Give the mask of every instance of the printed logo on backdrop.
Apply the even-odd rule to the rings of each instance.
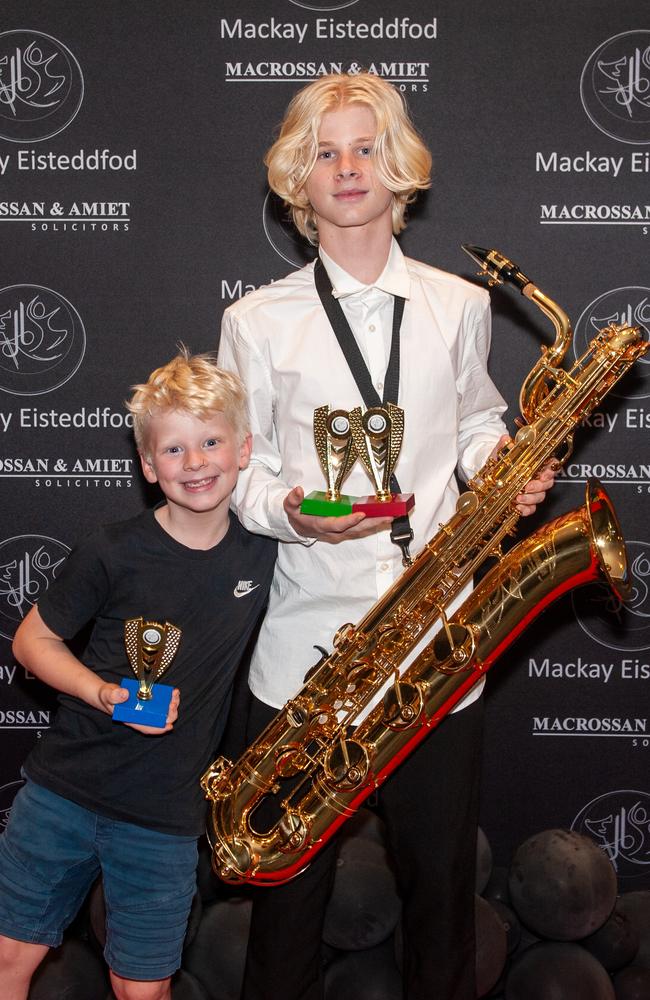
[[[641,186],[650,173],[650,150],[602,146],[603,134],[627,145],[650,146],[650,30],[626,31],[603,42],[589,57],[581,75],[580,97],[584,111],[602,135],[596,137],[597,146],[585,149],[538,149],[535,153],[535,171],[539,174],[572,175],[581,180],[591,176],[607,175],[610,185],[598,189],[604,192],[603,199],[595,200],[595,187],[585,191],[591,198],[539,204],[539,225],[586,226],[615,226],[636,227],[642,236],[650,235],[650,207],[645,196],[645,186]],[[616,183],[622,180],[627,182],[622,190]],[[637,179],[642,183],[634,187],[631,183]]]
[[[640,652],[650,649],[650,543],[643,541],[625,540],[632,580],[632,593],[627,601],[621,602],[605,584],[594,584],[572,592],[572,604],[579,625],[587,635],[601,645],[613,650],[629,652]]]
[[[0,178],[50,174],[57,178],[62,174],[94,172],[103,174],[137,170],[137,150],[117,151],[107,147],[83,148],[63,152],[32,147],[34,143],[53,138],[69,126],[78,114],[84,95],[84,81],[79,62],[65,44],[45,33],[29,30],[14,30],[0,33],[0,138],[26,146],[8,151],[0,145]],[[130,201],[84,201],[73,196],[64,199],[53,191],[49,199],[36,201],[18,195],[9,200],[0,200],[0,224],[15,225],[21,223],[32,232],[53,234],[68,233],[112,233],[130,231]]]
[[[430,62],[426,61],[377,61],[366,64],[353,62],[313,59],[306,59],[302,61],[280,60],[259,60],[254,62],[242,60],[227,61],[225,65],[225,83],[262,83],[293,82],[304,85],[326,74],[357,73],[364,71],[381,77],[391,83],[402,93],[409,94],[428,91]]]
[[[575,327],[574,350],[576,358],[582,354],[598,331],[610,323],[640,327],[646,340],[650,338],[650,287],[640,286],[626,286],[607,291],[592,301],[581,314]],[[619,385],[612,390],[612,395],[631,400],[650,397],[650,354],[638,360]]]
[[[84,89],[83,75],[79,63],[68,47],[52,36],[32,30],[12,30],[0,34],[0,137],[13,142],[36,142],[55,136],[67,127],[77,115],[83,99]]]
[[[24,284],[0,288],[0,390],[13,395],[32,396],[51,392],[67,382],[77,371],[85,355],[86,337],[84,326],[78,311],[64,296],[54,290],[37,285]]]
[[[9,455],[5,453],[0,458],[0,479],[28,481],[35,489],[64,488],[131,488],[133,481],[133,459],[123,457],[71,456],[53,458],[24,453]],[[103,412],[110,414],[108,409],[95,408],[88,410],[78,411],[77,415],[85,419],[85,426],[99,426],[99,419]],[[69,426],[72,419],[64,420],[60,418],[72,418],[75,414],[63,414],[51,411],[45,415],[53,420],[58,416],[60,425]],[[35,423],[40,415],[38,411],[21,411],[23,423],[29,416]],[[7,417],[0,412],[0,419],[4,423]]]
[[[580,81],[580,94],[584,109],[590,120],[601,132],[621,142],[633,144],[650,144],[650,30],[634,30],[622,33],[608,39],[595,49],[585,64]]]
[[[0,635],[12,641],[18,626],[56,577],[70,550],[66,545],[55,539],[40,535],[19,535],[0,542]]]
[[[263,204],[262,217],[263,230],[268,241],[277,254],[290,265],[300,268],[317,257],[317,249],[300,235],[294,227],[284,203],[273,192],[269,191],[266,196]]]
[[[48,393],[67,383],[78,370],[85,356],[86,340],[84,325],[76,308],[60,293],[42,286],[23,284],[0,289],[0,391],[13,396],[37,397]],[[131,486],[133,458],[100,456],[48,457],[20,452],[8,454],[4,442],[0,458],[0,479],[30,479],[35,487]],[[72,411],[29,405],[0,411],[0,431],[16,449],[16,432],[31,432],[36,429],[59,432],[72,428],[98,430],[131,428],[134,420],[128,412],[115,411],[109,406],[82,406]]]
[[[229,57],[224,63],[226,83],[308,82],[330,73],[357,73],[366,70],[391,82],[403,93],[427,92],[429,81],[429,44],[438,39],[438,19],[434,17],[426,21],[414,20],[410,16],[378,17],[369,21],[324,16],[309,20],[286,20],[272,15],[263,20],[247,20],[242,17],[221,17],[220,22],[220,38],[229,43]],[[314,48],[333,41],[369,41],[389,46],[402,42],[427,44],[426,50],[412,51],[406,61],[401,46],[395,58],[386,58],[386,52],[379,53],[373,62],[344,61],[330,58],[331,52],[324,56]],[[294,0],[293,8],[330,13],[353,5],[331,0],[322,0],[318,3]],[[250,59],[246,47],[248,42],[262,42],[269,45],[268,52],[261,60],[255,52]],[[289,58],[277,53],[274,45],[283,42],[294,43]]]
[[[571,824],[571,829],[583,834],[596,841],[609,857],[619,877],[632,879],[650,874],[650,796],[647,792],[623,789],[603,794],[592,800],[580,811]]]
[[[289,0],[289,2],[296,6],[307,10],[316,11],[332,11],[341,10],[355,5],[360,0],[338,0],[338,3],[333,0]]]
[[[70,380],[78,370],[85,355],[86,339],[84,325],[76,308],[60,293],[42,286],[25,284],[0,288],[0,390],[14,396],[41,396],[58,388]],[[16,452],[8,454],[4,442],[0,458],[0,479],[30,480],[36,488],[49,487],[131,486],[133,459],[124,457],[77,456],[53,457]],[[69,429],[130,429],[133,423],[132,415],[104,406],[81,406],[73,411],[23,405],[17,409],[0,409],[0,432],[16,448],[16,433],[20,431],[49,430],[58,432]]]
[[[0,709],[0,730],[37,730],[37,738],[41,738],[41,731],[50,727],[51,714],[50,710],[28,707],[30,708],[14,708]]]
[[[647,748],[650,744],[650,731],[649,720],[644,717],[606,716],[549,716],[533,716],[531,729],[533,737],[582,738],[622,738],[632,742],[633,746]]]
[[[56,234],[63,233],[93,233],[128,232],[130,227],[131,201],[45,201],[14,200],[0,202],[0,223],[8,224],[27,223],[31,232]],[[80,162],[87,164],[90,157],[84,161],[84,150],[73,157],[57,156],[58,160],[65,159],[71,162],[80,157]],[[5,158],[0,153],[0,171],[3,175],[7,167]],[[92,155],[100,156],[99,151]]]
[[[0,786],[0,834],[2,834],[7,826],[14,799],[17,793],[25,783],[24,779],[13,781]]]

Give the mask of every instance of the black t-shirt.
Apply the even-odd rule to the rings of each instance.
[[[178,652],[159,682],[180,688],[179,716],[172,732],[159,736],[144,736],[76,698],[61,693],[54,726],[26,759],[26,774],[39,784],[100,814],[173,834],[192,835],[202,832],[205,810],[199,778],[212,759],[223,729],[235,670],[267,599],[276,552],[276,542],[247,532],[231,513],[228,531],[219,544],[206,551],[187,548],[166,533],[149,510],[132,519],[106,527],[81,543],[71,554],[61,573],[37,605],[45,624],[62,639],[72,639],[89,621],[94,621],[92,633],[81,660],[105,680],[118,683],[125,677],[134,678],[124,646],[124,622],[130,618],[172,623],[183,630]]]

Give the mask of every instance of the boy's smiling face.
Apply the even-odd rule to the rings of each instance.
[[[216,514],[215,522],[227,523],[230,497],[235,485],[239,471],[248,465],[251,448],[250,434],[241,442],[231,424],[220,411],[203,420],[185,411],[166,410],[153,414],[148,425],[146,454],[140,456],[144,477],[150,483],[158,483],[167,500],[170,516],[177,516],[185,512],[195,514]]]

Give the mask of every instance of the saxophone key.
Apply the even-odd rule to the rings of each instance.
[[[214,801],[218,798],[226,796],[232,791],[231,778],[231,774],[233,766],[232,762],[224,757],[218,757],[211,765],[201,778],[200,783],[207,798]]]
[[[450,675],[471,668],[476,646],[474,631],[472,627],[449,622],[448,628],[440,632],[431,643],[431,649],[434,660],[433,666],[441,673]]]
[[[323,766],[326,784],[338,791],[349,791],[362,784],[369,771],[369,756],[365,746],[354,739],[341,737],[339,741],[332,746],[324,757]]]
[[[538,435],[537,428],[533,425],[525,425],[519,427],[519,429],[515,435],[515,444],[523,446],[528,446],[534,443]]]
[[[459,496],[456,505],[456,512],[464,516],[467,516],[475,512],[479,506],[479,499],[475,493],[471,491],[466,491]]]
[[[237,838],[227,842],[221,836],[218,841],[213,844],[212,868],[217,876],[226,882],[237,884],[250,874],[252,867],[252,857],[247,845]]]
[[[336,649],[340,650],[349,644],[356,644],[358,640],[359,635],[352,623],[346,623],[339,628],[336,632],[333,639],[333,644]]]
[[[409,728],[417,723],[423,708],[423,697],[419,686],[402,681],[398,677],[383,697],[383,718],[387,727],[393,731],[398,731]]]
[[[291,700],[285,705],[286,717],[288,724],[298,730],[309,721],[309,708],[307,704],[296,700]]]
[[[302,746],[284,746],[277,752],[275,760],[275,774],[281,778],[286,778],[293,777],[302,772],[307,772],[313,765],[313,760],[309,754]]]
[[[300,812],[294,809],[287,808],[276,827],[278,838],[278,850],[283,853],[292,853],[305,845],[309,834],[309,826]]]
[[[346,689],[346,693],[349,694],[361,687],[365,685],[372,684],[377,676],[377,666],[372,657],[363,657],[354,661],[348,672],[349,683]]]

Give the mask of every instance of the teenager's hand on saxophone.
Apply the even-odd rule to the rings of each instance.
[[[537,478],[529,481],[517,497],[515,502],[516,508],[522,516],[528,516],[534,513],[537,506],[545,500],[548,490],[553,487],[555,480],[555,471],[553,463],[549,463],[540,472]],[[495,458],[500,450],[512,441],[510,435],[503,435],[494,447],[490,457]]]

